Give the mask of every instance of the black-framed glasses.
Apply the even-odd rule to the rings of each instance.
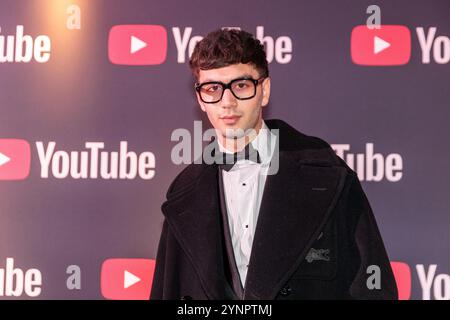
[[[229,83],[225,83],[217,81],[213,81],[195,84],[195,90],[198,92],[201,99],[204,103],[216,103],[221,100],[226,89],[230,89],[234,97],[240,100],[245,100],[253,98],[256,94],[257,85],[267,77],[262,77],[256,80],[250,77],[242,77],[235,79],[231,80]]]

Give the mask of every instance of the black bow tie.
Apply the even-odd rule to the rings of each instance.
[[[218,152],[216,159],[218,160],[219,166],[222,170],[228,171],[232,168],[237,161],[242,160],[249,160],[257,163],[261,163],[261,160],[258,151],[253,147],[251,143],[248,143],[244,149],[238,152],[232,154],[230,153]]]

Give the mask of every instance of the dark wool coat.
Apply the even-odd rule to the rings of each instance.
[[[332,150],[329,144],[318,138],[304,135],[281,120],[264,120],[270,129],[279,129],[279,173],[267,177],[254,238],[245,287],[241,298],[254,300],[285,299],[397,299],[397,289],[386,251],[370,206],[356,174]],[[150,299],[239,299],[228,277],[230,273],[226,258],[219,192],[218,164],[190,164],[175,179],[170,186],[162,210],[165,217],[157,255],[157,261]],[[367,282],[372,283],[370,265],[379,266],[381,288],[369,289]]]

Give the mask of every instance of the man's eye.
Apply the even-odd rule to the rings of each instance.
[[[248,84],[245,82],[239,82],[234,86],[238,89],[244,89],[248,87]]]
[[[206,91],[211,92],[215,92],[215,91],[219,90],[219,85],[209,85],[211,86],[206,86],[205,89]]]

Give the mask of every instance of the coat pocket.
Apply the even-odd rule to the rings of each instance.
[[[337,237],[337,230],[335,221],[333,219],[327,223],[317,238],[313,243],[304,259],[291,278],[296,279],[314,279],[331,280],[336,277],[338,264],[337,263],[338,252]]]

